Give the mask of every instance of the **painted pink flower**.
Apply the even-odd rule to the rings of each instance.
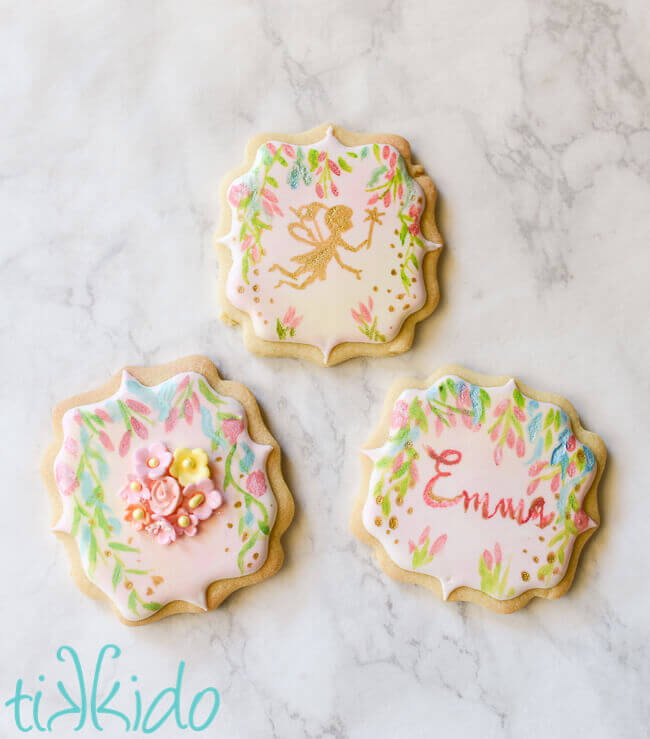
[[[579,532],[585,530],[589,526],[590,520],[587,514],[582,510],[578,510],[574,515],[574,523]]]
[[[388,158],[390,154],[390,148],[388,145],[384,145],[382,151],[382,155],[384,159]]]
[[[75,472],[70,466],[61,461],[56,464],[55,471],[55,479],[58,487],[63,496],[70,496],[79,484]]]
[[[141,421],[133,416],[130,416],[130,423],[133,430],[141,439],[146,440],[148,437],[148,430]]]
[[[254,244],[251,248],[250,253],[251,259],[254,264],[258,263],[260,259],[260,253],[259,248],[257,244]]]
[[[303,319],[303,316],[296,316],[295,308],[291,305],[287,310],[282,321],[282,323],[290,328],[297,328]]]
[[[191,425],[193,418],[193,407],[189,398],[184,401],[184,415],[187,425]]]
[[[515,441],[515,434],[512,428],[509,428],[506,437],[506,442],[509,448],[513,448]]]
[[[557,473],[553,478],[551,484],[551,491],[556,493],[560,486],[561,478],[561,477],[560,473]]]
[[[131,437],[131,431],[127,430],[122,437],[120,442],[119,449],[119,453],[121,457],[125,457],[128,452],[130,447]]]
[[[211,479],[204,479],[189,485],[183,490],[183,507],[187,510],[191,511],[199,520],[204,520],[210,517],[213,511],[220,507],[223,502],[223,498],[220,492],[216,490],[214,484]]]
[[[106,423],[112,423],[112,419],[108,413],[104,410],[100,408],[94,408],[94,414]]]
[[[135,473],[140,477],[145,479],[154,480],[161,478],[165,475],[172,460],[172,455],[163,442],[156,442],[149,447],[141,447],[134,452],[134,459]]]
[[[162,516],[169,516],[175,511],[179,504],[181,499],[181,491],[178,482],[169,475],[155,481],[151,488],[151,498],[149,504],[153,513]]]
[[[419,224],[416,220],[409,225],[408,230],[413,236],[418,236],[420,232],[420,229]]]
[[[429,536],[430,532],[430,526],[427,526],[422,532],[419,538],[418,544],[420,545],[420,546],[424,544]]]
[[[415,461],[414,460],[411,464],[410,469],[410,474],[413,485],[417,483],[419,478],[419,471],[417,465]]]
[[[222,428],[224,434],[231,445],[234,445],[244,429],[244,423],[242,419],[236,418],[231,418],[223,421]]]
[[[574,477],[577,471],[577,469],[576,465],[574,461],[571,461],[567,468],[567,473],[570,478]]]
[[[363,320],[361,316],[353,309],[351,309],[351,314],[353,318],[357,323],[362,324]]]
[[[359,306],[359,308],[361,315],[367,323],[370,323],[372,317],[370,312],[366,306],[362,303],[360,301]]]
[[[518,457],[523,457],[525,453],[525,444],[522,438],[518,437],[516,441],[516,453]]]
[[[526,419],[525,413],[516,405],[514,405],[513,410],[513,412],[515,416],[519,421],[524,422]]]
[[[334,182],[332,182],[330,186],[330,188],[333,196],[334,195],[336,198],[339,194],[339,192],[338,188]]]
[[[256,470],[248,475],[246,482],[246,488],[250,494],[258,498],[262,497],[265,493],[267,489],[266,479],[264,473],[260,470]]]
[[[503,454],[503,448],[500,446],[496,446],[494,452],[494,460],[496,465],[500,465],[502,460]]]
[[[491,570],[493,565],[493,559],[492,555],[490,551],[486,549],[483,553],[483,558],[486,565],[489,570]]]
[[[392,471],[394,472],[399,469],[399,467],[403,464],[405,456],[403,451],[402,450],[395,458],[392,467]]]
[[[125,402],[128,407],[135,412],[140,413],[144,415],[148,415],[151,413],[151,409],[145,404],[133,399],[127,399]]]
[[[412,204],[408,212],[408,214],[411,218],[415,219],[419,218],[420,213],[420,209],[419,208],[416,204]]]
[[[148,534],[155,538],[156,542],[162,545],[168,545],[176,540],[177,536],[175,529],[166,519],[154,516],[151,523],[147,526],[146,530]]]
[[[177,407],[172,407],[169,413],[169,415],[165,421],[165,425],[164,427],[166,432],[169,433],[175,426],[179,416],[179,412]]]
[[[411,553],[412,555],[416,548],[416,547],[415,543],[411,540],[409,540],[408,544],[409,550],[410,555]]]
[[[528,495],[529,495],[533,494],[536,490],[539,484],[540,480],[539,478],[532,480],[530,484],[528,486],[526,491]]]
[[[373,205],[377,203],[379,199],[379,195],[375,193],[370,197],[368,201],[368,205]]]
[[[73,418],[76,423],[81,426],[83,422],[82,416],[79,410],[77,410],[79,409],[75,410],[73,414]]]
[[[391,203],[392,197],[391,199],[391,194],[388,190],[384,195],[383,199],[383,203],[384,207],[389,207]]]
[[[237,207],[241,201],[243,199],[249,195],[250,191],[248,187],[243,183],[240,182],[235,184],[229,189],[228,194],[228,199],[232,206]]]
[[[444,429],[443,421],[439,418],[441,417],[436,416],[435,427],[435,432],[437,436],[441,436],[440,435]]]
[[[490,437],[493,442],[496,442],[499,436],[501,429],[501,424],[497,424],[494,428],[492,432]]]
[[[197,533],[198,521],[198,517],[181,506],[172,517],[171,522],[175,530],[177,535],[182,535],[193,536]]]
[[[397,193],[399,199],[401,199],[403,196],[403,185],[399,183]]]
[[[179,384],[176,391],[175,395],[181,395],[186,388],[188,387],[190,378],[189,379],[189,375],[185,375],[183,379]]]
[[[295,157],[295,151],[293,147],[287,144],[283,144],[282,149],[287,156],[291,157]]]
[[[247,235],[243,240],[240,245],[241,251],[244,252],[253,244],[253,239],[252,235]]]
[[[469,415],[465,414],[462,414],[461,417],[463,423],[466,428],[471,429],[474,425],[473,417]]]
[[[98,436],[101,443],[107,451],[114,451],[114,446],[106,432],[100,429]]]
[[[447,541],[447,534],[443,534],[437,538],[432,545],[429,551],[429,556],[432,557],[439,553],[444,547]]]
[[[324,196],[324,190],[321,184],[322,183],[317,183],[315,189],[316,193],[319,198],[323,198]]]
[[[193,391],[191,396],[190,399],[194,410],[198,412],[200,407],[200,402],[196,392]]]
[[[567,451],[571,452],[575,449],[576,445],[576,437],[572,434],[567,441],[566,444]]]
[[[493,414],[495,417],[500,416],[505,412],[508,407],[509,403],[509,398],[505,398],[496,405],[493,411]]]
[[[401,428],[407,425],[409,420],[408,411],[408,405],[406,401],[401,400],[396,403],[391,415],[391,428]]]
[[[502,559],[502,553],[501,548],[499,542],[495,543],[494,551],[495,559],[495,564],[498,565],[501,563]]]
[[[321,151],[318,155],[318,162],[322,163],[325,159],[327,155],[325,151]]]
[[[534,477],[538,475],[544,468],[548,463],[540,460],[532,464],[529,469],[529,476]]]
[[[273,155],[277,152],[277,148],[273,143],[269,142],[266,142],[266,147],[271,154]]]
[[[77,442],[74,438],[70,437],[66,437],[64,441],[64,447],[67,452],[73,456],[77,455],[79,451],[79,447]]]
[[[127,478],[128,482],[120,492],[120,497],[129,504],[135,504],[143,500],[147,500],[152,496],[145,480],[133,474],[128,473]]]

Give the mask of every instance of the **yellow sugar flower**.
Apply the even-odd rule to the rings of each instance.
[[[181,485],[186,486],[204,479],[210,478],[210,473],[208,465],[208,455],[204,450],[199,448],[191,450],[187,448],[179,448],[174,451],[172,464],[169,469],[170,473],[180,481]]]

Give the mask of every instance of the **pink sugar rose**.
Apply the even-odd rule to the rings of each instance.
[[[149,447],[141,447],[134,452],[135,473],[140,477],[151,480],[155,480],[163,477],[166,473],[172,460],[172,455],[163,442],[156,442]]]
[[[120,497],[129,504],[134,504],[144,500],[147,500],[152,496],[145,480],[133,474],[128,474],[127,477],[128,483],[120,492]]]
[[[220,492],[216,490],[213,482],[209,479],[204,479],[189,485],[183,490],[183,507],[191,512],[196,516],[198,520],[205,520],[211,516],[212,512],[221,506],[223,502],[223,498]],[[203,500],[200,503],[198,496],[202,496]]]
[[[177,535],[182,535],[193,536],[197,533],[198,517],[181,506],[171,518],[171,523],[173,526]],[[189,523],[185,526],[180,525],[179,521],[182,521],[183,519],[187,519]]]
[[[246,488],[250,494],[258,498],[262,497],[265,493],[267,489],[266,479],[264,474],[261,470],[257,470],[251,473],[250,473],[246,481]]]
[[[391,419],[391,427],[396,428],[401,428],[408,424],[408,405],[406,401],[402,400],[397,402],[392,412]]]
[[[169,516],[175,511],[179,504],[181,497],[181,491],[178,483],[173,477],[165,476],[158,480],[152,485],[151,492],[150,506],[153,513],[159,516]]]
[[[244,421],[238,418],[231,418],[223,421],[222,428],[224,434],[231,445],[235,444],[238,438],[244,429]]]

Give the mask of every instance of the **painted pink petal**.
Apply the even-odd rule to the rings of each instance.
[[[429,556],[433,557],[437,554],[443,549],[445,545],[447,540],[447,534],[443,534],[438,537],[432,545],[429,551]]]

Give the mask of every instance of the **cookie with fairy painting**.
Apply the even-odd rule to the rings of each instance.
[[[599,527],[597,488],[605,465],[606,450],[601,438],[583,428],[572,405],[560,396],[536,391],[511,378],[482,376],[459,367],[445,367],[423,382],[410,378],[399,380],[388,394],[382,420],[362,452],[362,485],[352,517],[352,530],[360,540],[372,547],[382,568],[390,577],[426,587],[446,601],[470,601],[503,613],[515,612],[535,597],[558,598],[571,587],[583,546]]]
[[[53,506],[53,529],[64,542],[76,584],[88,595],[109,600],[121,621],[138,626],[178,612],[200,613],[217,607],[232,591],[264,580],[279,570],[283,559],[281,538],[293,515],[293,499],[282,477],[279,446],[264,424],[254,397],[243,384],[222,380],[212,362],[197,355],[158,367],[127,367],[103,387],[71,398],[54,409],[54,440],[44,457],[41,469]]]
[[[260,355],[301,357],[330,367],[355,356],[375,357],[402,353],[411,347],[416,324],[431,314],[440,298],[435,268],[443,245],[434,218],[436,191],[432,180],[413,162],[408,141],[393,135],[351,133],[337,126],[325,125],[301,134],[264,134],[249,141],[244,164],[225,177],[222,194],[222,222],[216,242],[220,268],[219,294],[224,322],[241,325],[247,349]]]

